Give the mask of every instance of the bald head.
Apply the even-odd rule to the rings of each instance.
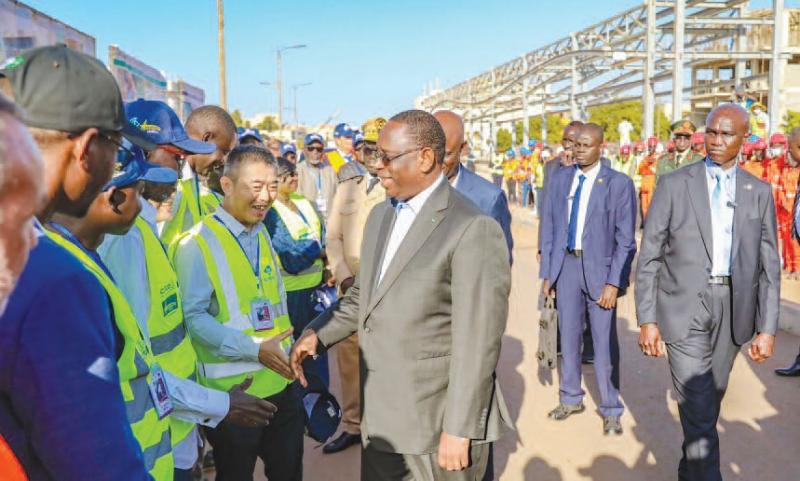
[[[186,122],[186,130],[190,138],[215,144],[217,148],[212,154],[200,154],[187,156],[187,161],[192,168],[208,186],[219,192],[220,187],[218,182],[228,154],[237,145],[236,126],[230,115],[222,108],[212,105],[196,108],[190,115]]]
[[[720,105],[712,110],[707,117],[705,135],[706,151],[713,162],[725,168],[731,167],[740,154],[745,139],[748,135],[750,130],[749,115],[745,109],[736,104],[729,103]]]
[[[445,174],[449,179],[453,179],[458,174],[459,170],[461,155],[466,143],[465,139],[464,124],[462,118],[458,115],[451,111],[443,110],[435,113],[434,116],[441,126],[445,134],[445,145],[444,168]]]
[[[590,123],[580,126],[576,136],[574,151],[575,160],[578,166],[585,171],[590,169],[596,165],[600,158],[604,135],[602,127],[593,123]]]

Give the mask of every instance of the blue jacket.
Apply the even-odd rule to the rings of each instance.
[[[146,472],[141,450],[130,429],[120,388],[116,362],[115,337],[111,321],[109,299],[97,280],[69,253],[46,237],[40,237],[0,320],[0,431],[15,453],[31,480],[92,480],[107,479],[137,481],[151,479]]]
[[[629,177],[612,169],[604,162],[601,166],[591,192],[582,237],[583,254],[582,261],[590,296],[598,300],[604,286],[608,284],[618,287],[622,295],[629,284],[631,265],[636,250],[635,235],[636,204],[634,184]],[[542,219],[540,279],[549,279],[551,285],[556,285],[566,254],[569,221],[568,198],[577,168],[563,168],[556,171],[550,181]]]
[[[478,206],[480,210],[497,221],[500,225],[505,235],[509,256],[509,262],[513,261],[512,250],[513,252],[513,241],[511,229],[511,214],[509,210],[505,194],[502,190],[489,181],[483,178],[462,166],[459,172],[459,178],[455,189],[460,192]]]
[[[322,226],[322,234],[321,239],[322,245],[314,239],[302,240],[294,240],[285,224],[275,209],[271,208],[267,213],[264,223],[269,233],[273,247],[280,260],[284,270],[291,274],[296,274],[310,267],[319,257],[324,248],[325,230],[324,222]]]

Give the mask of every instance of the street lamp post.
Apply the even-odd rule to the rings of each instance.
[[[305,44],[295,45],[277,48],[276,65],[276,87],[278,94],[278,98],[277,121],[279,128],[282,126],[283,96],[282,64],[282,53],[287,50],[305,48]]]
[[[293,106],[294,120],[295,128],[299,124],[298,120],[297,99],[297,92],[298,88],[308,86],[312,84],[311,82],[305,82],[307,83],[296,84],[292,86],[293,92]]]

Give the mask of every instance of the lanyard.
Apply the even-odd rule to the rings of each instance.
[[[256,285],[260,292],[261,291],[260,270],[260,240],[257,236],[256,241],[257,247],[256,260],[255,267],[253,267],[253,271],[256,281]],[[212,216],[223,226],[226,228],[239,246],[248,264],[253,265],[248,258],[247,253],[243,246],[241,242],[238,238],[228,226],[216,215]]]
[[[321,173],[321,169],[317,168],[316,184],[317,188],[317,196],[320,197],[322,196],[322,186]]]
[[[73,234],[64,226],[53,221],[52,221],[47,224],[60,235],[67,240],[76,246],[94,261],[114,283],[116,283],[110,271],[97,253],[98,252],[87,250]]]
[[[193,178],[193,182],[195,193],[195,199],[197,204],[198,212],[201,218],[203,215],[203,211],[201,203],[200,194],[200,189],[199,180],[196,172]]]

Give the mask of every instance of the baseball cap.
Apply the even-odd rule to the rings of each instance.
[[[290,152],[297,154],[297,150],[294,144],[289,143],[285,143],[281,146],[280,151],[280,156],[283,156]]]
[[[239,127],[237,130],[237,135],[240,142],[247,137],[252,137],[263,143],[263,139],[260,134],[258,130],[250,128]]]
[[[339,123],[335,128],[333,134],[334,138],[347,137],[352,137],[354,129],[350,125],[346,123]]]
[[[360,132],[356,132],[353,137],[353,143],[354,147],[361,144],[365,141],[365,135]]]
[[[515,153],[513,149],[508,149],[506,152],[506,156],[510,158],[515,156]]]
[[[145,134],[150,140],[159,145],[173,145],[191,154],[212,154],[216,149],[216,145],[189,138],[180,120],[174,110],[162,101],[138,99],[138,100],[125,104],[125,113],[129,123]]]
[[[530,139],[528,142],[528,146],[532,148],[536,146],[537,144],[537,143],[536,139]]]
[[[62,44],[26,50],[0,63],[0,77],[6,77],[10,83],[15,101],[25,112],[24,122],[31,127],[77,133],[93,128],[106,132],[118,132],[134,144],[151,151],[156,146],[142,132],[127,122],[122,99],[116,80],[99,60],[71,49]]]
[[[137,146],[125,142],[117,157],[114,173],[111,180],[104,186],[104,190],[114,187],[122,188],[142,180],[158,183],[167,184],[171,184],[177,182],[178,178],[178,173],[172,169],[147,162],[145,155],[144,150]]]
[[[324,139],[320,134],[316,133],[310,133],[305,136],[304,141],[304,145],[308,145],[312,143],[317,142],[323,145],[325,144]]]

